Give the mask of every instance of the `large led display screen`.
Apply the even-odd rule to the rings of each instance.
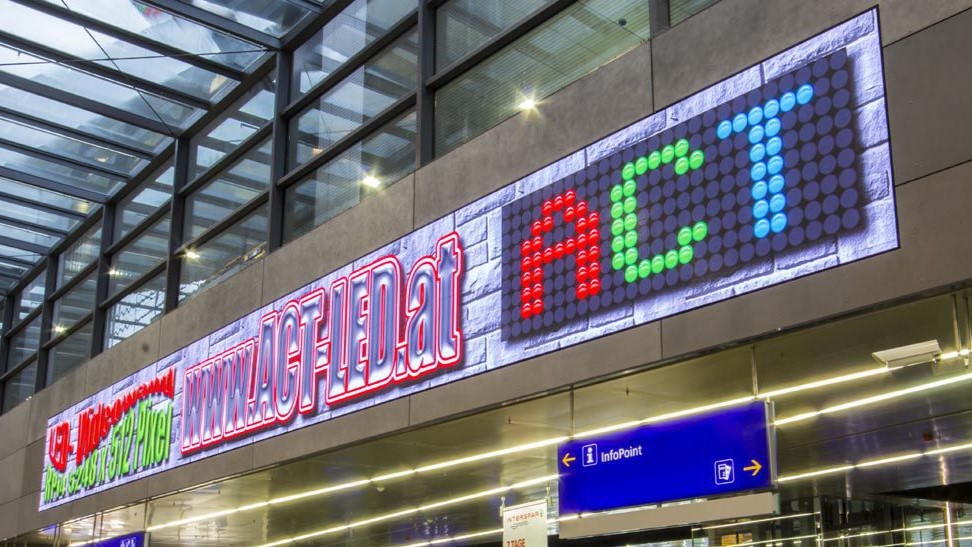
[[[39,507],[45,509],[191,462],[454,381],[896,248],[897,234],[877,11],[869,11],[735,74],[524,177],[234,321],[57,414],[49,419]]]
[[[620,148],[574,172],[503,207],[504,254],[503,285],[503,334],[510,339],[556,329],[588,314],[642,300],[671,288],[722,278],[747,265],[765,262],[846,234],[866,230],[860,142],[852,120],[851,71],[845,47],[778,76],[749,91],[711,107],[659,132]]]

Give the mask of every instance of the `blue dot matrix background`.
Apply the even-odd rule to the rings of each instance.
[[[622,150],[503,207],[502,334],[505,340],[554,329],[592,312],[631,301],[651,298],[651,294],[697,280],[726,274],[743,265],[863,227],[860,152],[854,124],[850,67],[845,50],[841,49],[806,64],[757,88]],[[544,266],[544,313],[525,320],[520,317],[520,244],[529,234],[530,222],[541,217],[542,201],[573,188],[579,200],[587,200],[590,211],[600,211],[602,291],[597,295],[580,301],[575,294],[574,257],[568,256]],[[610,188],[621,181],[621,166],[681,138],[689,139],[690,149],[703,149],[706,161],[700,169],[678,176],[672,163],[637,177],[639,253],[643,259],[676,247],[677,228],[702,220],[709,224],[708,237],[693,244],[695,258],[691,262],[632,283],[624,282],[623,272],[611,268]],[[766,202],[766,220],[772,221],[775,212],[785,211],[786,226],[757,233],[754,194]],[[554,213],[556,228],[543,239],[545,247],[574,235],[573,225]],[[763,187],[753,183],[753,166],[757,164],[768,165]],[[809,85],[814,93],[805,105],[798,98],[800,88]],[[767,160],[776,155],[783,159],[776,177]],[[750,142],[750,128],[761,127],[759,138]],[[726,120],[731,134],[726,135]]]

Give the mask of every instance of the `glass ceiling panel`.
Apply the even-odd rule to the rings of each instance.
[[[16,226],[7,222],[0,221],[0,233],[7,237],[15,238],[19,241],[37,245],[41,245],[49,248],[62,239],[58,236],[42,233],[27,228]]]
[[[0,177],[0,195],[6,195],[45,204],[50,206],[73,211],[83,214],[87,214],[92,211],[94,203],[83,199],[44,189],[27,184]]]
[[[288,32],[309,15],[312,11],[295,4],[279,0],[268,2],[264,0],[190,0],[191,4],[216,15],[279,38]]]
[[[0,258],[9,258],[22,261],[26,261],[32,263],[36,263],[41,259],[41,255],[28,251],[4,245],[0,245]]]
[[[156,82],[172,89],[192,95],[204,100],[216,100],[232,87],[233,80],[171,57],[161,56],[149,50],[136,45],[81,26],[8,0],[0,0],[0,13],[5,14],[0,20],[0,31],[47,48],[52,48],[81,59],[94,61],[103,66]]]
[[[107,147],[101,146],[18,122],[0,115],[0,138],[20,145],[29,147],[86,164],[96,168],[104,168],[130,176],[148,164],[147,160]]]
[[[20,153],[0,145],[0,165],[17,171],[101,193],[107,195],[125,183],[123,179],[95,173],[86,170],[74,168]]]
[[[219,119],[202,131],[199,137],[193,139],[191,178],[195,178],[206,170],[272,120],[273,113],[275,82],[269,78],[264,78],[238,102],[242,106],[230,108],[224,119]]]
[[[261,47],[226,33],[218,31],[135,0],[44,0],[59,6],[67,5],[69,9],[114,26],[195,55],[204,55],[230,68],[246,71],[254,67],[265,51]]]
[[[270,162],[271,158],[271,140],[267,139],[257,147],[249,151],[243,158],[202,188],[186,198],[185,229],[185,241],[196,237],[243,205],[264,192],[269,185],[271,176]]]
[[[296,98],[304,94],[316,84],[326,78],[353,56],[379,37],[416,8],[417,2],[413,0],[355,0],[294,52],[292,98]]]
[[[56,230],[64,232],[68,232],[81,221],[76,218],[64,215],[60,215],[11,202],[4,199],[0,198],[0,215],[10,219],[15,219]]]
[[[0,70],[9,74],[30,80],[40,84],[123,109],[147,119],[160,120],[169,126],[185,129],[202,114],[200,110],[75,69],[54,63],[47,59],[33,55],[12,47],[0,45]]]
[[[94,136],[147,152],[157,153],[174,140],[168,136],[56,101],[52,99],[15,88],[0,84],[0,107]]]
[[[116,209],[115,228],[115,241],[123,237],[159,208],[169,201],[174,183],[174,171],[171,161],[137,190],[120,202]]]
[[[11,278],[18,279],[27,273],[29,267],[18,263],[11,262],[6,260],[0,259],[0,276],[13,277]],[[5,284],[6,280],[0,279],[0,284]]]

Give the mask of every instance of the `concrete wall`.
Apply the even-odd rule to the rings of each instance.
[[[966,61],[972,42],[972,0],[921,2],[898,0],[880,2],[893,159],[896,180],[901,249],[673,317],[372,408],[128,484],[43,513],[37,512],[46,420],[73,403],[248,312],[344,264],[664,106],[870,7],[873,1],[807,2],[800,0],[724,0],[552,96],[541,105],[540,116],[517,116],[494,128],[201,295],[124,342],[93,359],[0,418],[0,539],[51,524],[368,438],[424,424],[663,359],[676,358],[911,295],[964,283],[972,278],[972,248],[965,224],[967,204],[972,203],[972,152],[965,129],[972,126],[972,105],[965,90],[972,88],[972,66]],[[472,185],[466,176],[468,165],[486,165]]]

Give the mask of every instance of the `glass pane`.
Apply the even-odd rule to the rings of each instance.
[[[40,305],[43,300],[45,289],[45,276],[42,271],[28,284],[21,290],[15,302],[14,315],[16,322],[25,318],[35,309]]]
[[[15,239],[22,242],[49,247],[53,246],[57,242],[61,240],[61,237],[48,234],[33,230],[27,227],[15,226],[6,222],[0,221],[0,233],[7,237]]]
[[[0,258],[5,258],[12,259],[16,261],[27,262],[33,264],[41,259],[41,255],[28,251],[17,248],[4,245],[0,245]]]
[[[165,297],[165,273],[163,272],[125,296],[108,310],[106,329],[106,347],[111,347],[134,334],[152,322],[162,314]]]
[[[96,274],[92,274],[86,278],[54,302],[52,333],[52,338],[61,335],[72,326],[92,312],[95,302],[96,280]]]
[[[62,215],[41,210],[0,198],[0,216],[12,221],[21,221],[53,230],[63,232],[68,232],[76,226],[81,221],[76,217]]]
[[[240,83],[237,80],[203,69],[169,56],[159,56],[151,51],[127,42],[120,41],[101,33],[90,31],[100,46],[107,50],[110,60],[97,61],[100,65],[153,82],[209,102],[217,102]]]
[[[257,30],[277,37],[281,37],[303,20],[311,11],[285,1],[278,0],[271,2],[264,0],[190,0],[191,4],[207,11]]]
[[[153,213],[170,200],[174,181],[174,169],[170,163],[163,167],[136,191],[131,194],[119,203],[115,223],[115,242],[127,234],[147,217]]]
[[[186,199],[186,219],[184,240],[189,240],[201,234],[207,229],[228,216],[241,206],[250,201],[265,191],[269,185],[270,179],[271,141],[268,139],[246,154],[243,158]]]
[[[91,351],[93,331],[93,322],[89,321],[87,324],[50,349],[47,374],[47,385],[49,385],[88,359]]]
[[[99,174],[96,174],[89,170],[76,168],[20,153],[0,145],[0,166],[6,167],[24,173],[53,181],[60,182],[79,188],[93,191],[107,195],[121,186],[125,183],[122,178]]]
[[[19,279],[28,272],[30,266],[0,258],[0,276],[5,277],[0,282],[5,285],[10,282],[9,279],[15,280]],[[0,305],[0,310],[2,310],[2,305]]]
[[[100,253],[101,237],[101,225],[99,224],[91,229],[59,256],[59,262],[57,282],[57,288],[61,287],[94,261]]]
[[[268,206],[264,205],[219,235],[197,248],[187,251],[184,256],[181,269],[179,302],[191,295],[209,287],[228,277],[259,259],[266,253],[266,238]]]
[[[305,162],[329,147],[374,117],[400,99],[414,92],[416,86],[417,36],[414,32],[401,38],[369,60],[361,67],[322,96],[318,103],[299,114],[296,123],[290,123],[290,133],[289,166],[294,167]]]
[[[700,11],[709,5],[713,4],[718,0],[670,0],[670,21],[671,25],[679,24],[690,16]]]
[[[6,195],[72,211],[86,215],[93,209],[94,203],[90,201],[60,193],[43,189],[32,185],[0,177],[0,195]]]
[[[75,1],[68,2],[71,9],[85,15],[137,34],[147,39],[174,47],[190,54],[207,56],[215,61],[235,69],[246,70],[263,56],[264,50],[256,45],[230,35],[174,15],[157,7],[134,0]],[[50,3],[62,6],[61,0],[44,0]]]
[[[415,150],[416,117],[414,111],[384,126],[317,170],[310,178],[287,189],[285,200],[285,239],[289,241],[356,204],[369,192],[398,180],[414,169]]]
[[[3,290],[8,292],[16,285],[19,280],[17,278],[9,277],[7,275],[0,273],[0,287]],[[2,266],[5,268],[7,266]]]
[[[158,152],[172,141],[170,137],[110,118],[45,97],[0,84],[0,106],[16,112],[89,134],[148,152]]]
[[[54,132],[40,129],[0,116],[0,139],[72,160],[98,168],[102,168],[125,174],[131,174],[147,165],[147,160],[110,148],[83,141]]]
[[[0,11],[5,15],[0,21],[0,31],[48,48],[52,48],[78,58],[93,61],[107,68],[153,81],[165,86],[205,100],[216,100],[229,89],[234,81],[206,70],[196,67],[171,56],[161,56],[152,51],[123,40],[86,28],[64,19],[38,11],[8,0],[0,0]]]
[[[462,58],[505,30],[509,28],[552,0],[494,0],[487,2],[479,0],[451,0],[436,10],[436,49],[435,58],[437,71]]]
[[[38,316],[23,328],[10,338],[9,345],[10,349],[10,353],[8,361],[8,368],[15,366],[36,353],[39,345],[41,318]]]
[[[111,260],[111,267],[109,271],[109,296],[121,291],[154,267],[166,257],[169,241],[170,219],[167,214],[166,217],[152,225],[114,256]]]
[[[264,78],[249,92],[227,116],[216,121],[205,130],[198,139],[193,139],[192,153],[193,177],[195,178],[238,146],[270,121],[273,115],[275,85],[271,79]]]
[[[416,8],[417,0],[355,0],[304,44],[294,52],[293,75],[295,84],[292,91],[293,99],[303,95],[313,86],[327,77],[352,56],[379,37]]]
[[[519,104],[526,98],[540,100],[649,39],[649,0],[581,0],[449,84],[436,93],[435,154],[441,155],[519,112]],[[625,26],[618,24],[623,18]]]
[[[27,53],[23,51],[5,46],[0,46],[0,71],[44,85],[122,109],[151,120],[161,119],[166,124],[184,129],[202,114],[201,110],[125,85]]]
[[[37,364],[35,363],[22,370],[5,382],[4,387],[3,408],[3,412],[7,412],[19,404],[24,401],[34,393],[36,380]]]

